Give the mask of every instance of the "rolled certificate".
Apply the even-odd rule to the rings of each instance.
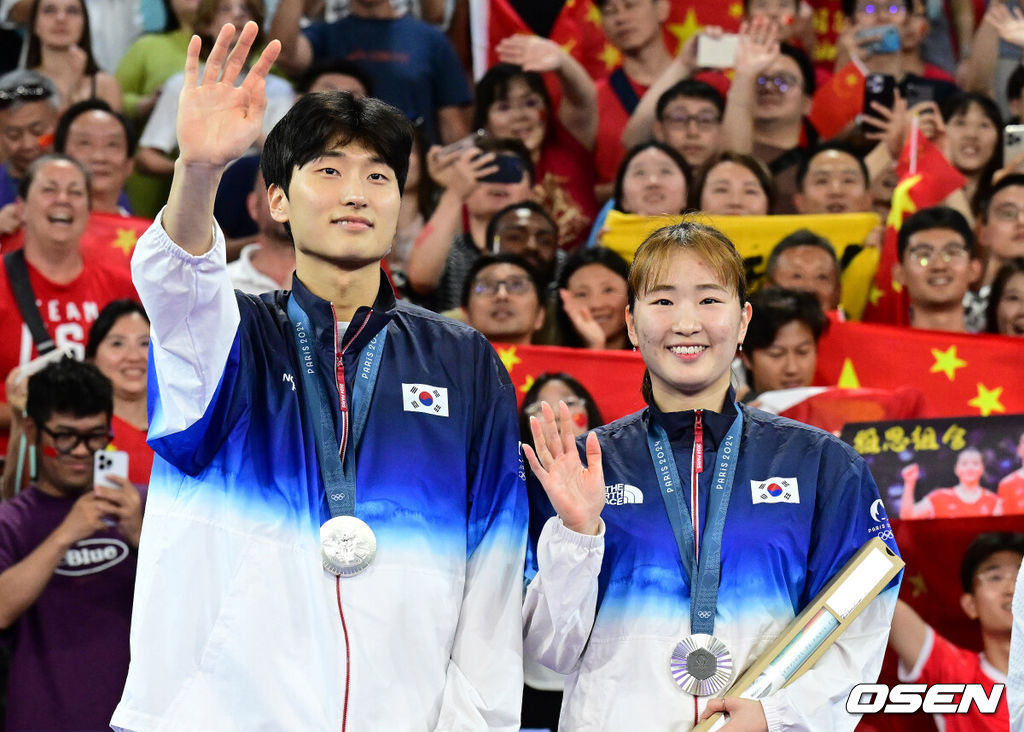
[[[760,699],[783,688],[808,670],[859,614],[904,566],[903,560],[877,537],[865,543],[797,618],[790,623],[772,646],[759,657],[723,696],[737,696],[750,699]],[[725,715],[717,714],[694,728],[694,732],[711,732],[720,728],[726,721]]]

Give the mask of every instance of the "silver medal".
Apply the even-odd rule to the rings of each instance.
[[[727,646],[715,637],[705,634],[693,634],[679,642],[675,647],[670,658],[670,672],[675,682],[683,691],[700,697],[713,696],[727,687],[733,675],[733,660]]]
[[[350,577],[360,573],[372,563],[376,552],[376,538],[371,528],[362,520],[353,516],[335,516],[321,526],[321,550],[323,567],[333,574],[343,577]]]

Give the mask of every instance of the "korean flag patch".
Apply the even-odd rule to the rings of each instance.
[[[444,417],[449,417],[448,389],[444,387],[439,387],[423,384],[402,383],[404,412],[419,412]]]
[[[796,504],[800,503],[799,496],[798,482],[796,478],[771,477],[761,481],[751,480],[752,504],[767,503],[791,503]]]

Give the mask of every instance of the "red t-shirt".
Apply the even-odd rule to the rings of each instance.
[[[998,493],[999,497],[1003,502],[1003,514],[1010,514],[1024,513],[1024,474],[1022,474],[1022,469],[1014,472],[1003,478],[998,485]]]
[[[598,126],[594,156],[598,183],[614,182],[620,164],[626,152],[621,140],[622,132],[629,120],[630,116],[607,78],[596,82],[598,113]],[[626,76],[626,78],[639,99],[647,92],[647,87],[638,85]]]
[[[995,683],[1006,684],[1006,676],[990,665],[982,654],[957,647],[931,629],[932,648],[916,679],[901,674],[900,679],[907,682],[928,684],[949,683],[981,684],[989,695]],[[951,714],[935,715],[943,718],[946,732],[1004,732],[1009,729],[1009,716],[1005,690],[1000,697],[995,713],[981,714],[973,703],[969,711],[962,714]],[[953,700],[958,703],[961,695],[957,694]]]
[[[112,416],[111,425],[114,436],[110,449],[123,451],[128,453],[128,476],[130,481],[137,485],[149,485],[154,453],[146,442],[147,431],[139,429],[116,416]]]
[[[536,169],[536,180],[535,191],[538,202],[551,214],[559,228],[559,244],[561,248],[572,250],[584,241],[596,216],[598,208],[594,190],[595,175],[593,154],[585,149],[579,142],[558,123],[554,122],[546,138]]]
[[[935,518],[951,518],[956,517],[993,515],[1000,506],[1000,501],[997,495],[986,490],[982,490],[982,495],[977,501],[970,503],[963,501],[956,492],[954,488],[940,488],[926,495],[933,508]]]
[[[26,261],[29,277],[44,325],[58,347],[69,345],[82,357],[89,329],[103,307],[111,301],[122,298],[139,299],[129,275],[122,265],[112,265],[94,258],[85,257],[83,270],[77,278],[68,284],[57,284],[48,280]],[[11,370],[35,358],[37,353],[31,334],[24,324],[8,280],[5,267],[0,266],[0,401],[7,402],[4,380]],[[6,451],[8,436],[6,432],[0,434],[0,450]]]

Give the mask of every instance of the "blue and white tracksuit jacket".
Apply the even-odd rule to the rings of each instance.
[[[568,674],[560,730],[689,730],[706,703],[678,689],[668,669],[675,644],[690,633],[690,585],[677,548],[647,442],[647,424],[652,415],[666,428],[686,494],[690,494],[695,412],[664,414],[653,406],[598,429],[608,501],[602,513],[603,533],[594,537],[574,533],[562,525],[535,478],[527,481],[531,504],[531,548],[527,574],[531,576],[524,608],[525,651],[545,665]],[[867,539],[878,536],[895,549],[889,524],[867,465],[851,448],[821,430],[742,406],[744,421],[737,466],[722,541],[722,565],[714,632],[732,652],[736,679],[765,650]],[[840,639],[802,678],[762,702],[770,730],[852,730],[858,719],[844,711],[848,692],[855,683],[877,679],[898,590],[897,578],[863,612]],[[698,476],[701,526],[706,523],[706,508],[718,446],[737,413],[729,400],[724,413],[702,412],[705,469]],[[777,498],[766,491],[775,491],[784,478],[788,489]],[[584,437],[577,444],[585,461]]]
[[[330,516],[317,463],[314,433],[299,411],[303,388],[285,293],[255,297],[234,293],[225,270],[224,236],[216,226],[214,249],[198,258],[175,246],[158,222],[138,241],[132,275],[152,322],[150,370],[150,442],[156,453],[142,537],[131,636],[132,664],[112,725],[125,730],[449,730],[518,729],[522,673],[521,628],[522,570],[526,547],[527,504],[518,444],[514,391],[507,372],[486,340],[468,327],[398,302],[384,278],[368,325],[344,352],[349,395],[365,340],[387,327],[387,339],[364,433],[357,449],[357,514],[377,535],[377,558],[363,574],[338,581],[321,567],[319,528]],[[294,294],[311,320],[319,363],[341,425],[334,368],[336,325],[331,304],[312,295],[296,278]],[[435,387],[437,409],[424,409],[413,388]],[[361,307],[353,322],[361,321],[369,310]]]

